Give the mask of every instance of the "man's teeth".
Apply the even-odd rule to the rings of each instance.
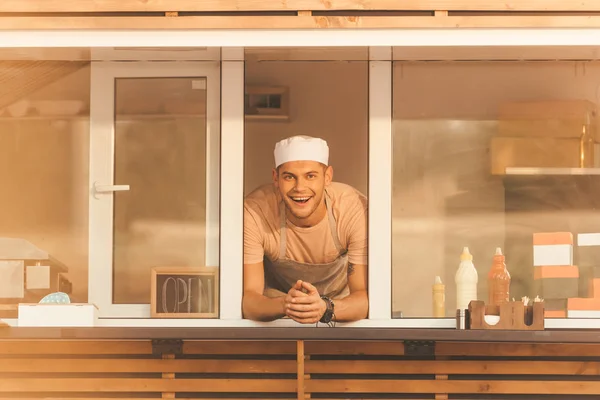
[[[293,197],[291,198],[295,201],[306,201],[311,197]]]

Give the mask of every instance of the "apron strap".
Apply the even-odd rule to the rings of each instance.
[[[328,215],[328,219],[331,233],[332,237],[333,237],[334,243],[339,254],[342,255],[346,253],[346,249],[343,248],[340,241],[337,233],[336,220],[335,220],[330,202],[329,194],[325,190],[325,201]]]
[[[279,259],[284,259],[286,252],[286,228],[287,230],[286,223],[287,225],[286,209],[283,198],[280,202],[280,208],[279,212],[280,220],[280,244]]]
[[[330,202],[329,194],[325,190],[325,202],[330,230],[336,249],[340,255],[344,255],[347,251],[342,246],[337,233],[336,220],[335,220]],[[284,259],[286,252],[287,223],[285,202],[281,199],[279,212],[280,220],[280,242],[279,259]]]

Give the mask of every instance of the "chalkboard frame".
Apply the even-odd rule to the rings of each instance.
[[[177,267],[162,266],[151,268],[151,318],[191,318],[206,319],[219,317],[219,267],[200,266],[194,267]],[[206,313],[189,312],[157,312],[156,308],[159,297],[157,293],[157,286],[158,276],[166,276],[176,277],[181,275],[188,276],[192,275],[201,276],[209,276],[213,278],[213,285],[212,292],[214,311]]]

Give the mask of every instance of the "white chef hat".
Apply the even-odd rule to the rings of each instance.
[[[274,154],[276,168],[282,164],[291,161],[316,161],[328,166],[329,148],[325,140],[308,136],[294,136],[280,141],[275,145]]]

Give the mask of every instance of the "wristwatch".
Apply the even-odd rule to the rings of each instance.
[[[333,319],[334,313],[334,302],[328,297],[323,295],[319,297],[325,301],[327,308],[320,320],[319,322],[324,323],[329,323]]]

